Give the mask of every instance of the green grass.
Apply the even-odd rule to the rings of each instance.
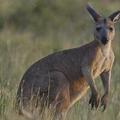
[[[60,0],[57,0],[56,5],[59,9],[57,9],[57,13],[49,11],[49,8],[43,9],[44,10],[41,17],[37,17],[37,15],[33,14],[34,19],[28,14],[32,10],[35,3],[28,4],[26,9],[24,5],[22,9],[22,4],[19,4],[20,0],[14,0],[16,3],[16,5],[11,2],[8,5],[8,0],[4,1],[0,5],[0,29],[1,27],[0,36],[0,120],[27,120],[23,117],[17,115],[14,109],[14,106],[17,89],[22,76],[28,67],[33,63],[43,57],[49,54],[60,50],[79,46],[83,44],[92,40],[93,38],[91,30],[92,30],[92,23],[88,15],[84,10],[84,6],[87,0],[84,2],[80,0],[75,0],[75,3],[71,1],[68,5],[68,0],[62,3]],[[116,59],[113,68],[112,75],[110,96],[109,100],[109,104],[106,111],[103,113],[101,109],[91,111],[89,104],[88,106],[89,97],[89,93],[82,99],[72,107],[67,116],[68,120],[120,120],[120,61],[120,46],[119,48],[120,42],[120,24],[116,24],[116,37],[113,42],[113,46],[115,53]],[[120,4],[119,0],[116,0],[116,2],[110,2],[106,7],[101,3],[94,0],[90,2],[104,15],[108,14],[117,9],[119,9],[119,4]],[[30,20],[27,24],[27,30],[22,25],[21,21],[14,20],[15,24],[9,25],[6,17],[12,15],[16,14],[21,8],[25,13]],[[102,96],[103,91],[103,87],[102,87],[100,79],[97,79],[97,85],[99,90]],[[59,15],[58,12],[62,13],[64,9],[65,13]],[[71,16],[75,17],[72,21]],[[81,11],[79,16],[78,11]],[[46,28],[44,30],[44,24]],[[18,27],[22,26],[22,29]],[[39,22],[40,19],[40,24]]]

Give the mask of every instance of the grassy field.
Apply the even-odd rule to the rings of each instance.
[[[45,3],[40,0],[31,0],[28,4],[24,3],[24,0],[15,0],[11,1],[7,0],[1,0],[0,9],[0,120],[27,120],[22,117],[17,115],[14,109],[15,97],[18,86],[22,76],[28,67],[33,63],[43,57],[53,52],[74,47],[77,47],[90,41],[93,39],[92,31],[93,27],[92,28],[93,24],[90,18],[84,8],[88,0],[74,0],[76,1],[68,0],[56,0],[56,2],[50,0],[50,3]],[[103,113],[101,109],[91,111],[90,106],[88,106],[89,97],[89,93],[82,99],[72,107],[67,116],[68,120],[120,120],[120,46],[120,22],[116,26],[116,36],[113,42],[113,46],[115,53],[116,59],[113,68],[112,75],[110,96],[109,100],[109,104],[106,111]],[[94,0],[90,0],[93,6],[99,10],[104,15],[109,15],[113,11],[120,9],[120,4],[119,0],[111,1],[113,0],[104,0],[98,1]],[[101,82],[98,77],[97,84],[98,88],[102,96],[103,88]],[[105,3],[102,1],[109,1]],[[39,15],[37,12],[40,12]]]

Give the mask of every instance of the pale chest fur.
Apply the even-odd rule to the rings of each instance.
[[[93,77],[94,78],[98,77],[101,73],[105,71],[109,71],[111,69],[114,59],[114,55],[112,50],[111,49],[107,51],[107,54],[105,50],[105,52],[101,50],[100,50],[96,53],[93,61],[91,66],[92,68],[91,67],[92,71]]]

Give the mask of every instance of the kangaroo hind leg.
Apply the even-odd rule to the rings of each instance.
[[[54,120],[65,120],[66,116],[66,114],[68,110],[70,103],[70,98],[69,87],[69,83],[67,79],[66,78],[63,73],[59,72],[55,72],[54,75],[55,80],[59,81],[58,82],[58,85],[56,90],[57,92],[55,97],[52,103],[51,104],[52,107],[55,108],[55,113]]]

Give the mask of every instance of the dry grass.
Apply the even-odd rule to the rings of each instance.
[[[26,118],[17,115],[14,109],[14,105],[15,101],[16,93],[20,80],[24,72],[32,63],[40,58],[46,54],[50,53],[54,51],[54,47],[56,44],[55,45],[53,41],[51,41],[52,37],[51,36],[47,38],[48,37],[38,38],[32,39],[33,37],[31,33],[23,34],[25,33],[21,34],[18,33],[16,34],[7,30],[8,31],[4,30],[0,35],[0,51],[1,55],[0,60],[0,115],[1,120],[11,120],[26,120]],[[119,44],[118,44],[113,45],[117,47],[115,47],[116,60],[113,68],[112,77],[111,91],[108,108],[107,109],[105,113],[101,112],[102,110],[100,109],[96,111],[96,110],[91,111],[89,106],[88,105],[89,95],[85,95],[88,96],[84,98],[72,108],[68,114],[68,120],[101,120],[101,115],[103,120],[119,120],[120,118],[120,96],[119,92],[120,92],[119,82],[120,74],[119,76],[120,68],[120,61],[119,63],[120,58],[119,49],[120,51]],[[64,41],[64,38],[59,45],[60,49],[62,49],[73,46],[76,46],[71,37],[70,41],[68,42]],[[41,115],[41,118],[39,115],[39,120],[51,120],[51,114],[46,110],[45,109],[45,113]],[[101,95],[103,91],[101,91],[102,87],[101,83],[98,79],[97,82]],[[117,38],[119,38],[119,35],[117,35]]]
[[[85,16],[81,11],[80,16],[74,19],[77,19],[81,22],[75,21],[66,21],[65,27],[63,24],[65,17],[63,16],[62,22],[54,23],[59,25],[59,26],[63,25],[63,28],[52,30],[54,29],[48,29],[44,34],[40,34],[33,32],[28,31],[24,31],[16,32],[16,29],[8,28],[8,26],[4,26],[6,27],[0,31],[0,120],[27,120],[27,119],[17,114],[14,108],[15,101],[17,89],[22,76],[28,67],[37,60],[47,55],[56,51],[73,47],[76,47],[87,42],[92,40],[91,29],[92,24],[86,12]],[[116,29],[117,27],[116,34],[116,38],[113,42],[113,46],[115,53],[116,59],[113,67],[111,84],[111,88],[109,102],[107,109],[103,114],[100,109],[91,111],[90,106],[88,106],[89,95],[87,94],[81,101],[77,103],[71,109],[68,114],[67,119],[70,120],[120,120],[120,51],[120,24],[117,24]],[[101,13],[106,14],[119,8],[120,2],[116,0],[116,2],[112,2],[106,6],[104,5],[99,6],[99,2],[95,0],[91,0],[91,1]],[[15,12],[15,9],[20,5],[16,3],[7,4],[9,0],[4,1],[0,5],[0,12],[4,17]],[[44,114],[40,114],[42,118],[37,118],[40,120],[51,120],[51,113],[46,109]],[[102,96],[103,90],[100,79],[97,80],[97,86]],[[36,30],[38,30],[37,27],[41,30],[43,29],[39,26],[36,26]],[[65,6],[58,0],[60,3],[61,7]],[[73,11],[76,7],[70,7]],[[81,5],[83,10],[83,8],[84,1]],[[82,1],[76,0],[76,1],[80,3]],[[9,7],[12,5],[12,9],[9,9]],[[68,11],[65,8],[67,16]],[[62,17],[58,16],[60,17],[56,19],[60,19]],[[66,6],[69,6],[67,3]],[[77,8],[79,8],[78,4]],[[19,1],[15,0],[13,1]],[[74,22],[74,24],[71,23]]]

